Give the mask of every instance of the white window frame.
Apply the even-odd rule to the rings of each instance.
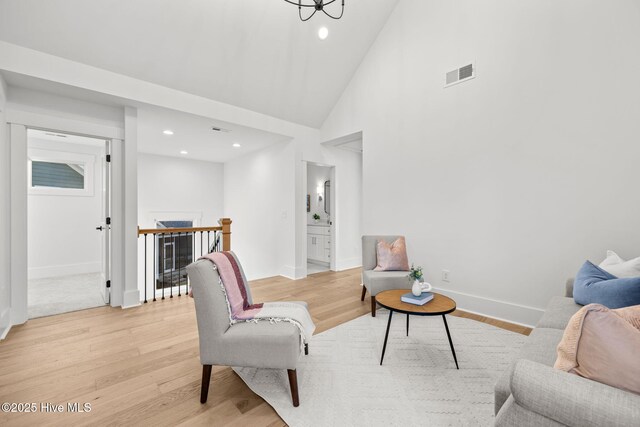
[[[95,165],[96,159],[95,155],[32,148],[28,148],[28,187],[30,195],[67,196],[77,196],[90,197],[94,196],[95,191],[94,187]],[[81,164],[84,168],[84,188],[80,189],[49,187],[32,187],[32,161],[67,164]]]

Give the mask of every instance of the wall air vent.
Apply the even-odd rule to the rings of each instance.
[[[445,87],[447,87],[475,78],[476,74],[476,69],[473,63],[467,65],[452,71],[446,73],[446,80]]]

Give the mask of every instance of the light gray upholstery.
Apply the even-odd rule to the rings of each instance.
[[[564,425],[543,416],[535,412],[530,411],[517,404],[511,395],[504,405],[505,410],[501,411],[496,417],[495,426],[500,427],[518,427],[522,425],[541,427],[563,427]]]
[[[574,314],[582,308],[582,306],[575,303],[572,298],[562,297],[556,296],[551,299],[543,315],[536,326],[536,328],[551,328],[564,330],[570,319]]]
[[[559,425],[580,426],[640,426],[640,396],[571,374],[553,368],[557,355],[557,346],[561,339],[568,321],[581,307],[573,302],[573,279],[569,279],[566,284],[566,297],[553,297],[547,309],[509,369],[501,376],[495,387],[496,426],[555,426]]]
[[[565,292],[565,297],[572,298],[573,298],[573,296],[574,278],[569,278],[566,283]]]
[[[544,328],[535,328],[532,332],[524,345],[519,352],[511,367],[502,373],[494,389],[494,397],[495,413],[497,414],[500,409],[511,393],[510,386],[510,376],[516,361],[522,359],[527,359],[550,366],[554,364],[557,356],[556,351],[557,343],[561,340],[564,330]]]
[[[513,399],[515,403],[525,409],[562,424],[570,426],[592,427],[607,426],[640,426],[640,396],[593,381],[528,360],[520,360],[516,364],[511,377],[511,386]],[[535,425],[520,422],[516,425]]]
[[[300,331],[295,325],[285,322],[271,324],[267,322],[249,323],[240,323],[229,326],[229,313],[225,297],[219,283],[219,277],[212,262],[204,259],[187,266],[187,270],[194,296],[200,344],[200,357],[202,365],[215,365],[283,369],[295,369],[301,352]]]
[[[409,271],[373,271],[377,264],[376,246],[378,241],[385,241],[391,244],[401,236],[363,236],[362,239],[362,283],[373,297],[383,290],[394,289],[407,289],[412,286],[407,276]]]
[[[407,277],[408,272],[404,271],[376,271],[371,270],[362,272],[363,283],[372,296],[376,296],[379,292],[390,289],[409,289],[412,285]]]

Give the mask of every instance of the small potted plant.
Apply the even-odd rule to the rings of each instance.
[[[412,293],[416,296],[420,296],[422,292],[423,270],[420,266],[416,267],[412,264],[410,272],[407,276],[412,283],[413,281],[412,289]]]
[[[314,213],[313,216],[314,222],[317,223],[318,223],[320,219],[320,215],[316,213]]]

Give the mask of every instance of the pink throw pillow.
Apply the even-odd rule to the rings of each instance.
[[[589,304],[576,313],[569,322],[557,349],[558,356],[554,368],[571,373],[621,389],[640,394],[640,364],[637,359],[640,352],[640,305],[612,310],[600,304]]]
[[[376,245],[377,261],[377,265],[374,269],[374,271],[409,271],[409,266],[406,248],[405,237],[400,237],[390,244],[384,241],[379,240]]]

